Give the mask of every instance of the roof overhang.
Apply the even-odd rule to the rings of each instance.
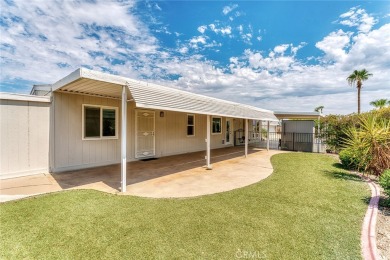
[[[20,101],[37,102],[50,103],[50,97],[44,96],[27,95],[23,94],[9,93],[0,92],[0,99],[3,100],[13,100]]]
[[[50,84],[45,84],[43,85],[33,85],[33,86],[30,92],[30,95],[34,95],[34,92],[37,91],[45,91],[50,92],[52,91],[51,86]]]
[[[319,112],[284,112],[276,111],[274,113],[277,118],[281,120],[284,119],[305,119],[314,120],[324,116]]]
[[[53,91],[74,94],[90,95],[108,98],[120,99],[123,85],[129,88],[128,99],[134,101],[137,108],[142,108],[200,114],[257,120],[274,121],[278,121],[272,111],[219,99],[209,97],[180,90],[146,82],[139,81],[123,77],[95,71],[83,68],[80,68],[70,74],[52,85]]]
[[[76,94],[89,95],[107,98],[111,98],[120,99],[121,97],[122,86],[126,85],[127,82],[125,78],[113,75],[98,72],[90,70],[83,68],[79,68],[64,78],[58,81],[52,85],[53,92],[60,92],[72,94]]]

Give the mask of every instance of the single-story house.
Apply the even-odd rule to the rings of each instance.
[[[260,120],[269,123],[278,121],[272,111],[192,93],[176,89],[82,68],[80,68],[52,85],[35,85],[31,93],[43,96],[0,93],[1,141],[1,154],[0,179],[41,172],[58,172],[121,163],[122,191],[126,191],[126,162],[154,157],[159,157],[206,150],[206,166],[211,170],[210,149],[234,146],[233,131],[239,127],[245,127],[245,156],[248,149],[248,126],[253,125],[253,121]]]

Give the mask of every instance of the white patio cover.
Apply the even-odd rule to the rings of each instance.
[[[273,112],[268,110],[215,98],[209,97],[159,85],[123,77],[95,71],[83,68],[80,68],[61,80],[53,84],[53,91],[80,94],[89,94],[103,97],[120,98],[121,94],[121,86],[127,85],[132,99],[135,103],[137,108],[146,108],[160,110],[174,111],[198,114],[221,116],[227,117],[248,119],[270,121],[278,121]]]

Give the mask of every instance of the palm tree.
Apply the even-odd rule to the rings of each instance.
[[[390,100],[384,99],[377,99],[379,100],[375,100],[371,102],[370,101],[370,105],[375,106],[373,107],[378,108],[380,109],[384,107],[388,104],[390,104]]]
[[[371,76],[374,75],[370,73],[365,69],[364,69],[359,71],[357,70],[356,70],[350,75],[347,78],[348,83],[352,86],[352,85],[356,83],[356,86],[358,90],[358,114],[360,114],[360,94],[362,86],[362,82],[366,80]]]
[[[322,113],[322,109],[323,111],[324,106],[319,106],[315,108],[314,111],[316,112],[320,112],[321,115]]]

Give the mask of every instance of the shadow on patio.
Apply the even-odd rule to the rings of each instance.
[[[253,175],[258,176],[256,173],[265,162],[254,163],[255,156],[261,158],[261,154],[268,153],[257,148],[249,148],[248,153],[248,158],[244,159],[244,154],[243,147],[230,147],[228,148],[216,149],[212,150],[212,156],[211,161],[213,165],[213,170],[209,171],[204,168],[205,162],[205,151],[164,157],[153,160],[129,162],[127,169],[127,192],[124,194],[129,194],[150,197],[183,197],[214,193],[219,191],[223,185],[228,190],[237,187],[248,185],[248,181],[253,183],[253,179],[248,176]],[[120,173],[120,164],[109,166],[52,174],[53,177],[62,189],[81,188],[90,188],[115,193],[119,191],[121,178]],[[268,157],[268,163],[266,168],[270,168],[272,172]],[[236,176],[229,180],[229,176]],[[243,178],[248,180],[238,180]],[[218,188],[211,186],[220,186]]]
[[[119,194],[158,198],[167,197],[190,197],[226,191],[246,186],[259,181],[269,176],[273,170],[270,160],[271,156],[282,151],[267,151],[256,148],[249,148],[247,158],[244,157],[244,147],[231,147],[212,150],[211,162],[214,170],[205,170],[205,151],[164,157],[153,160],[129,162],[127,170],[127,192]],[[1,180],[0,191],[0,196],[17,196],[22,195],[26,196],[69,189],[93,189],[116,194],[120,191],[120,164],[53,174],[42,174],[10,179]]]

